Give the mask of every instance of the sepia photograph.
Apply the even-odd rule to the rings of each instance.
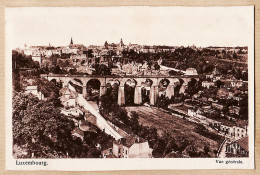
[[[157,169],[202,168],[254,168],[254,6],[234,7],[141,7],[10,7],[5,9],[6,35],[6,93],[8,100],[6,107],[7,137],[7,158],[10,162],[9,169],[36,169],[49,168],[55,170],[63,169],[56,164],[62,159],[68,165],[74,162],[76,167],[86,163],[102,162],[100,169]],[[207,166],[198,163],[207,160],[212,163]],[[72,167],[64,166],[64,170],[76,170]],[[123,167],[116,167],[115,162],[121,162]],[[88,170],[92,168],[82,167],[78,170]],[[129,161],[140,165],[129,165]],[[96,164],[93,169],[99,170]],[[156,165],[156,161],[162,163]],[[176,162],[182,162],[181,166]]]

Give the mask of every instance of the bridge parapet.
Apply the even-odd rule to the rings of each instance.
[[[172,76],[156,75],[126,75],[122,76],[118,75],[76,75],[58,74],[41,74],[40,76],[44,78],[49,77],[62,77],[79,78],[128,78],[132,79],[137,78],[197,78],[200,76],[198,75],[176,75]]]

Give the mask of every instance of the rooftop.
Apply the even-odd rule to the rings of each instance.
[[[84,137],[84,133],[81,129],[77,127],[78,128],[75,128],[72,132],[72,134],[76,133],[83,137]]]
[[[238,140],[237,139],[237,143],[245,150],[248,151],[248,136],[246,137],[244,137]]]
[[[117,144],[121,144],[129,148],[134,144],[137,143],[141,143],[148,142],[144,139],[139,137],[140,136],[133,135],[129,135],[131,136],[128,136],[124,138],[121,139],[121,140],[114,142]]]

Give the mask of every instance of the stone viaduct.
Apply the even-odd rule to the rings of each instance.
[[[61,82],[63,87],[66,87],[70,81],[82,87],[83,87],[83,96],[87,95],[87,86],[89,81],[94,79],[100,81],[100,96],[106,92],[106,84],[112,81],[116,81],[119,83],[118,94],[118,105],[125,105],[125,96],[124,87],[125,83],[129,80],[134,80],[135,84],[134,103],[137,104],[142,104],[142,96],[141,92],[142,84],[148,80],[152,82],[150,89],[150,105],[154,105],[159,94],[159,83],[163,80],[168,81],[168,85],[166,89],[166,96],[171,97],[174,93],[174,88],[180,81],[182,78],[183,82],[179,92],[184,92],[186,88],[189,81],[193,78],[198,81],[199,79],[198,75],[171,76],[157,76],[159,75],[153,76],[154,75],[145,76],[129,75],[125,76],[103,75],[73,75],[53,74],[42,74],[41,77],[51,81],[55,80],[57,82]]]

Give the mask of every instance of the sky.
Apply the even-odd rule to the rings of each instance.
[[[26,43],[28,46],[37,45],[48,45],[49,43],[54,46],[65,46],[69,44],[72,36],[74,44],[95,45],[103,45],[106,41],[109,43],[118,43],[122,37],[124,44],[134,43],[138,44],[151,45],[188,46],[192,45],[205,47],[210,46],[248,46],[253,34],[253,6],[248,7],[19,7],[6,8],[6,40],[12,43],[12,48],[21,47]]]

